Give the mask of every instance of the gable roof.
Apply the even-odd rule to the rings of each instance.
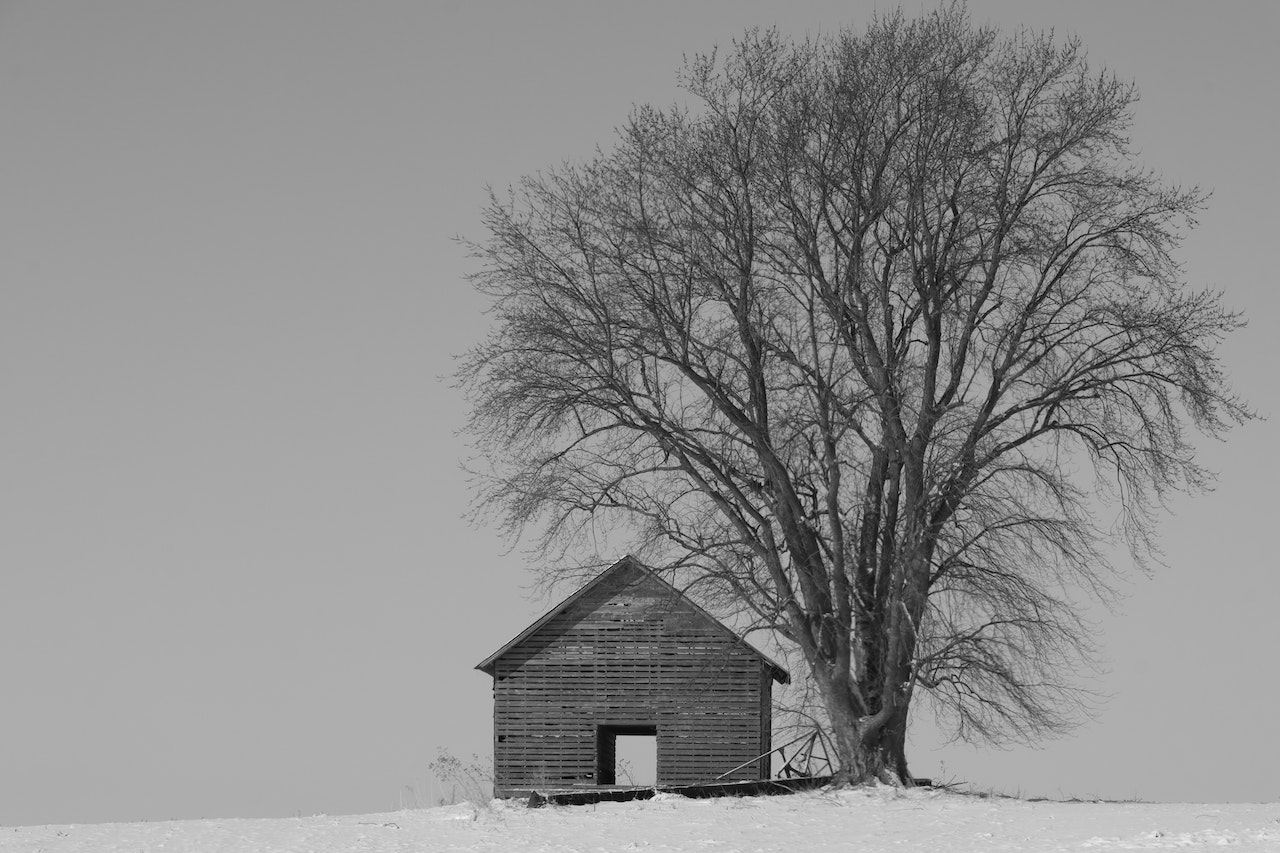
[[[622,558],[547,612],[508,642],[474,667],[493,676],[497,660],[535,633],[547,623],[572,605],[611,576],[627,568],[635,569],[670,590],[677,597],[692,608],[728,638],[743,646],[766,664],[775,680],[785,685],[791,681],[788,671],[775,661],[757,649],[720,621],[650,569],[628,554]]]

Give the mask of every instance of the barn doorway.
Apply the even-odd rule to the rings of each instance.
[[[640,724],[636,725],[601,725],[597,727],[597,784],[652,787],[657,784],[657,729],[655,725]]]

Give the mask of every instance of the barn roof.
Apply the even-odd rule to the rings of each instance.
[[[674,595],[690,606],[710,624],[729,638],[745,647],[762,661],[769,668],[774,679],[783,685],[790,682],[789,672],[775,661],[757,649],[650,569],[628,554],[622,558],[554,607],[500,648],[474,667],[493,676],[495,669],[496,661],[531,636],[547,623],[614,574],[629,568],[636,569],[671,590]]]

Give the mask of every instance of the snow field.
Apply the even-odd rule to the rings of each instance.
[[[372,815],[307,817],[288,819],[227,819],[55,826],[0,827],[0,853],[197,853],[293,853],[490,853],[568,853],[610,851],[657,853],[823,853],[830,850],[863,853],[907,853],[911,851],[1024,851],[1193,850],[1280,851],[1280,804],[1181,804],[1040,802],[968,796],[925,790],[905,792],[882,789],[806,793],[789,796],[693,800],[663,793],[648,801],[527,810],[522,804],[497,802],[482,808],[464,805]]]

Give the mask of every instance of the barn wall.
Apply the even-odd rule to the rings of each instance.
[[[771,676],[758,655],[729,636],[665,585],[640,570],[629,567],[609,577],[495,662],[495,791],[497,796],[521,796],[530,789],[597,784],[597,727],[603,725],[654,725],[657,729],[658,784],[673,785],[705,782],[768,750]],[[763,762],[729,776],[730,781],[769,778],[769,767]]]

